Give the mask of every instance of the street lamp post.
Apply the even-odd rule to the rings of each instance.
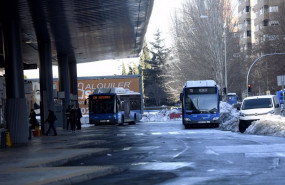
[[[248,71],[246,81],[246,85],[247,87],[245,88],[248,88],[249,82],[248,84],[249,79],[249,75],[251,70],[255,63],[259,61],[261,59],[268,56],[279,55],[285,55],[285,53],[273,53],[269,54],[266,54],[259,57],[255,60],[254,61],[251,65]],[[245,96],[248,96],[248,92],[247,95]]]
[[[227,29],[226,31],[227,27],[227,23],[225,23],[224,34],[225,34],[224,37],[224,42],[225,50],[224,48],[225,54],[224,52],[225,57],[224,55],[225,61],[225,65],[224,63],[225,67],[225,87],[226,89],[225,94],[227,95],[228,90],[227,83],[227,31],[226,33]]]

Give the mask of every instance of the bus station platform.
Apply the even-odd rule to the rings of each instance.
[[[82,130],[76,130],[75,133],[57,128],[58,136],[41,136],[32,138],[26,146],[13,146],[6,148],[0,148],[0,185],[22,184],[21,185],[64,184],[72,184],[86,181],[94,178],[112,174],[118,173],[122,170],[113,166],[63,166],[67,163],[76,160],[88,157],[96,157],[96,155],[106,155],[112,150],[108,148],[94,148],[94,145],[108,142],[104,140],[96,140],[92,139],[92,131],[96,127],[90,127],[84,128],[83,126]],[[88,147],[89,145],[93,147]]]

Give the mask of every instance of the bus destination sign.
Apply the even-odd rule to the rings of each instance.
[[[186,90],[186,94],[216,94],[217,92],[217,91],[216,87],[200,87],[198,88],[188,88],[184,90]]]
[[[97,96],[93,96],[93,99],[96,100],[100,100],[111,99],[111,96],[101,95]]]

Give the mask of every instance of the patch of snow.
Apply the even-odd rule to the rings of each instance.
[[[268,114],[261,119],[257,121],[252,122],[252,124],[246,129],[245,133],[252,134],[263,135],[280,136],[285,137],[285,118],[278,115],[274,115]]]
[[[239,111],[236,110],[238,109],[233,108],[233,106],[225,102],[221,102],[220,105],[220,115],[221,113],[220,120],[220,124],[219,129],[226,131],[229,131],[238,132],[239,116]]]
[[[170,120],[170,115],[170,114],[175,113],[181,113],[181,110],[175,109],[162,109],[164,110],[149,111],[145,111],[145,112],[142,117],[142,120],[140,121],[147,122],[165,122]],[[171,119],[172,120],[182,120],[181,116],[180,118]]]

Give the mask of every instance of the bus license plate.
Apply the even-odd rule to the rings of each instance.
[[[198,123],[208,123],[205,121],[198,121]]]
[[[198,121],[198,123],[210,123],[210,121]]]

